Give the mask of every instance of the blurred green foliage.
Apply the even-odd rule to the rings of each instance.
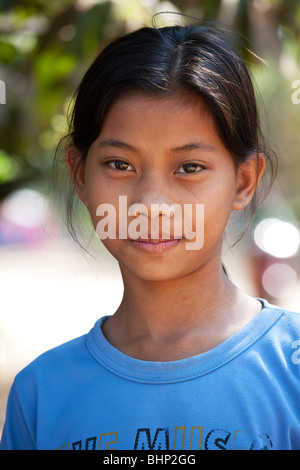
[[[242,51],[249,64],[265,106],[264,113],[270,122],[264,124],[265,131],[280,158],[280,178],[284,197],[289,200],[295,213],[300,221],[300,196],[297,191],[300,186],[300,106],[292,103],[292,82],[300,78],[300,2],[296,0],[175,0],[171,1],[149,0],[22,0],[0,0],[0,79],[6,83],[6,104],[0,104],[0,201],[14,190],[28,184],[42,184],[48,180],[56,145],[67,129],[66,114],[69,102],[84,72],[100,49],[110,40],[119,35],[142,26],[151,24],[153,14],[162,11],[182,12],[203,21],[214,21],[241,34]],[[164,15],[156,19],[158,25],[178,22],[175,16]],[[267,66],[248,53],[247,47],[267,61]]]

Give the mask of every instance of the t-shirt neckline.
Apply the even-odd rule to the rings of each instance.
[[[265,334],[279,318],[282,314],[284,310],[269,304],[265,299],[257,299],[262,302],[263,306],[262,310],[247,324],[242,329],[232,336],[212,349],[199,355],[186,358],[174,361],[160,362],[143,361],[126,355],[114,347],[105,337],[102,331],[101,326],[109,316],[100,317],[86,337],[86,343],[90,352],[97,361],[100,364],[111,372],[125,379],[138,382],[155,384],[164,383],[172,383],[195,379],[196,378],[209,373],[221,367],[239,355],[248,348]]]

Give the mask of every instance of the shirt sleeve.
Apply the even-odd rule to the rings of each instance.
[[[35,450],[36,446],[34,441],[33,434],[28,425],[20,401],[15,383],[11,389],[9,396],[7,405],[6,418],[0,445],[0,450]]]

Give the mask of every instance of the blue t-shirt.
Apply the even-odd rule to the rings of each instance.
[[[125,355],[113,347],[102,334],[101,325],[107,317],[98,320],[89,333],[43,354],[17,375],[9,396],[6,420],[0,449],[67,449],[130,450],[267,449],[300,449],[300,314],[286,311],[265,302],[265,306],[258,315],[241,330],[226,341],[205,353],[182,360],[166,362],[151,362],[138,360]]]

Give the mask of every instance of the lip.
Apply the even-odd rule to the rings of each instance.
[[[142,239],[138,240],[130,240],[131,245],[147,253],[151,253],[156,254],[162,253],[171,249],[178,245],[182,240],[182,239],[152,239],[143,240],[145,239]]]

